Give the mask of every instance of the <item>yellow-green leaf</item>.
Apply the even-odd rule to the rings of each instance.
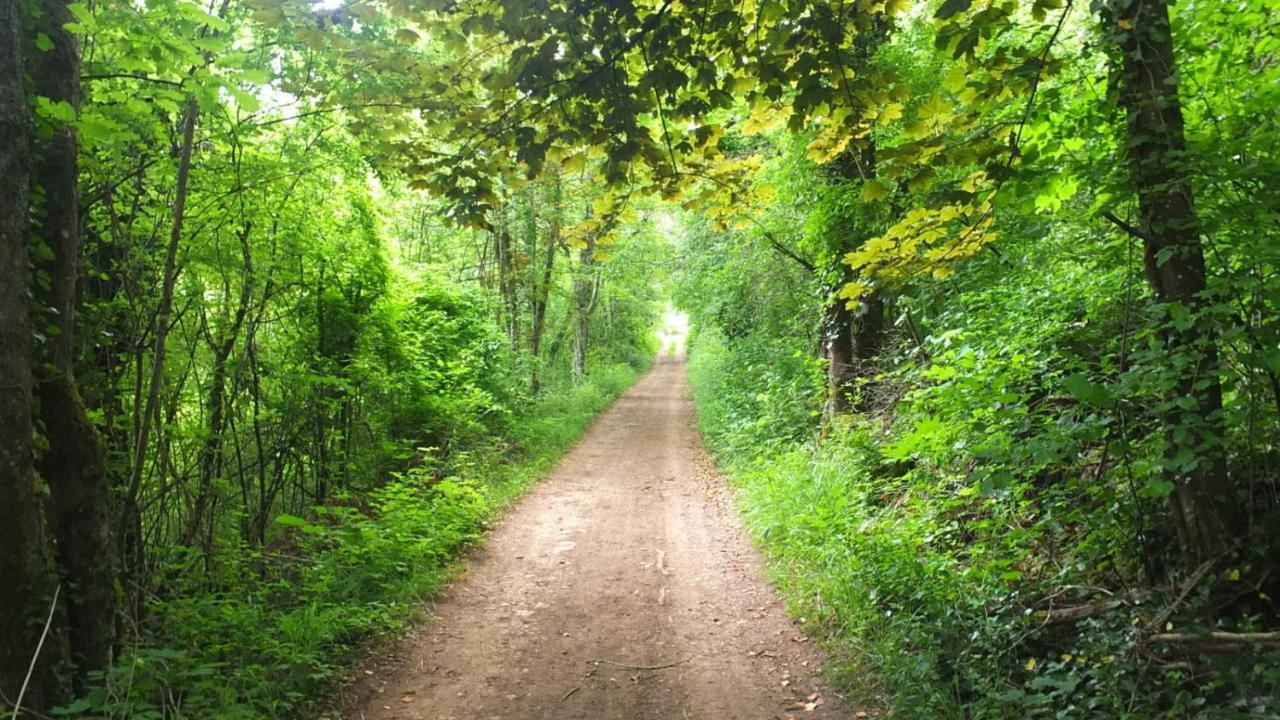
[[[879,180],[871,180],[864,184],[861,191],[860,196],[863,201],[870,202],[876,202],[888,198],[890,194],[888,189]]]

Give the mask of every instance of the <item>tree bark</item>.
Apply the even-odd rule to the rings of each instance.
[[[517,348],[520,336],[519,329],[519,309],[517,295],[517,283],[514,252],[511,235],[504,220],[495,238],[499,277],[499,288],[504,314],[504,325],[509,344],[513,351]]]
[[[851,226],[847,234],[837,239],[831,250],[837,264],[835,287],[831,288],[823,324],[824,353],[827,361],[827,399],[824,416],[827,423],[844,413],[865,409],[865,405],[855,395],[859,378],[867,374],[870,360],[878,355],[883,344],[884,328],[884,300],[880,291],[876,290],[862,300],[858,310],[849,310],[845,299],[839,297],[840,288],[857,278],[841,258],[867,240],[866,234]],[[831,179],[837,183],[858,180],[866,182],[876,178],[876,148],[874,138],[869,137],[860,149],[849,148],[827,167]],[[887,40],[890,28],[887,18],[882,15],[876,17],[871,28],[858,34],[854,40],[854,76],[866,69],[881,44]],[[840,43],[831,47],[836,66],[843,67]]]
[[[827,422],[844,413],[865,409],[865,405],[855,395],[859,378],[867,374],[870,361],[878,355],[883,345],[884,329],[884,300],[879,289],[862,299],[857,311],[848,309],[846,300],[838,296],[840,287],[855,279],[854,274],[841,260],[845,254],[857,248],[865,238],[850,228],[850,233],[837,239],[832,250],[838,264],[835,287],[831,288],[823,324],[824,353],[827,363],[827,398],[825,414]],[[838,182],[875,179],[875,142],[869,139],[867,146],[856,152],[847,152],[827,167],[832,179]]]
[[[595,239],[593,235],[579,252],[579,261],[578,274],[574,281],[575,315],[574,321],[573,354],[571,368],[571,377],[574,384],[579,384],[584,378],[589,339],[590,317],[595,307],[599,288],[599,280],[594,271]]]
[[[53,314],[51,321],[55,328],[41,357],[37,386],[38,411],[49,446],[39,459],[39,471],[50,485],[52,522],[58,545],[58,563],[66,582],[65,593],[72,660],[77,670],[77,686],[88,672],[105,669],[110,663],[114,644],[116,596],[111,531],[110,492],[102,439],[88,416],[75,381],[72,343],[81,245],[78,193],[78,139],[72,125],[55,126],[52,136],[36,148],[35,182],[44,190],[36,230],[52,252],[52,258],[38,266],[50,277],[50,289],[44,300]],[[37,29],[52,40],[54,48],[37,54],[33,69],[35,93],[80,108],[79,49],[75,37],[63,28],[74,19],[63,0],[44,0]]]
[[[0,193],[0,549],[0,689],[5,697],[16,700],[40,638],[42,627],[57,584],[51,540],[46,521],[44,492],[36,476],[33,457],[32,331],[30,313],[31,275],[27,248],[28,188],[30,165],[30,134],[22,52],[24,4],[18,0],[0,0],[0,181],[7,189]],[[44,710],[66,696],[61,679],[68,653],[65,635],[57,624],[45,644],[23,704],[27,707]]]
[[[1189,322],[1170,322],[1161,332],[1177,378],[1165,418],[1167,474],[1175,488],[1171,497],[1179,539],[1193,567],[1220,553],[1232,541],[1245,533],[1226,473],[1219,358],[1215,332],[1205,312],[1206,266],[1191,186],[1182,163],[1187,150],[1167,2],[1163,0],[1115,0],[1106,30],[1120,55],[1121,86],[1119,100],[1126,114],[1127,160],[1138,195],[1139,233],[1144,242],[1146,274],[1158,301],[1189,313]],[[1177,403],[1182,397],[1191,399],[1190,407]],[[1182,463],[1186,457],[1193,459],[1189,468]]]
[[[545,323],[553,274],[556,253],[561,244],[560,234],[561,222],[560,217],[562,193],[560,178],[557,173],[553,179],[550,223],[541,272],[531,295],[530,353],[532,358],[532,365],[530,381],[531,393],[537,395],[541,388],[541,348],[545,330]]]
[[[858,311],[849,310],[844,299],[835,296],[829,303],[824,318],[824,341],[828,380],[826,414],[829,420],[839,415],[865,408],[865,403],[860,402],[854,395],[859,377],[863,377],[869,364],[878,354],[883,344],[884,326],[884,303],[880,291],[875,291],[864,299]],[[847,273],[840,273],[844,283],[853,280]]]

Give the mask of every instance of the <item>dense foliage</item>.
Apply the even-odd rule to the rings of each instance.
[[[1068,18],[1058,40],[1079,55],[1042,82],[1036,104],[1019,101],[1019,159],[998,191],[983,231],[996,236],[967,263],[939,265],[926,274],[907,272],[901,257],[881,257],[886,228],[938,193],[911,181],[869,190],[869,162],[854,173],[816,149],[811,134],[773,133],[738,147],[765,159],[756,183],[771,192],[748,225],[718,229],[696,215],[685,215],[678,300],[693,316],[692,377],[707,440],[740,488],[745,511],[797,613],[831,643],[843,683],[866,702],[889,707],[904,717],[1275,717],[1277,707],[1276,446],[1280,389],[1275,380],[1276,227],[1273,208],[1277,122],[1254,103],[1277,92],[1275,38],[1251,22],[1269,22],[1266,10],[1191,3],[1179,8],[1172,25],[1185,96],[1185,145],[1171,165],[1173,180],[1192,187],[1207,271],[1205,287],[1186,302],[1172,301],[1159,282],[1175,251],[1151,247],[1163,220],[1124,221],[1144,201],[1121,157],[1136,142],[1111,104],[1123,79],[1106,73],[1112,58],[1089,59],[1105,33],[1088,18]],[[935,30],[921,16],[903,24],[877,55],[920,99],[970,86],[926,40]],[[1204,548],[1185,524],[1186,487],[1211,475],[1221,482],[1211,503],[1230,507],[1230,537]],[[873,271],[854,276],[853,332],[842,334],[828,305],[839,251],[846,262],[904,269],[899,283]],[[872,132],[881,155],[911,140],[912,128],[894,120]],[[931,164],[928,171],[962,178],[972,167]],[[1218,407],[1203,404],[1205,389],[1221,387]],[[831,393],[847,392],[847,402],[832,413]],[[1206,334],[1182,345],[1196,326]],[[819,352],[841,342],[845,353]]]
[[[282,716],[301,712],[370,633],[394,625],[504,500],[645,362],[665,268],[677,264],[676,297],[698,327],[693,368],[702,420],[789,592],[845,659],[849,684],[869,687],[905,716],[1245,717],[1275,715],[1277,459],[1280,413],[1278,16],[1268,0],[931,0],[699,0],[474,0],[0,1],[0,203],[0,544],[0,701],[90,716]]]
[[[31,5],[23,49],[35,79],[30,116],[13,136],[31,144],[30,226],[4,239],[31,259],[31,288],[6,275],[4,292],[19,291],[27,334],[3,336],[34,362],[24,411],[10,395],[7,418],[28,423],[8,438],[34,438],[34,446],[4,455],[27,470],[6,469],[5,486],[33,505],[4,504],[26,523],[3,547],[27,568],[5,600],[0,707],[15,705],[57,586],[60,600],[23,706],[69,717],[284,717],[314,709],[371,639],[415,614],[418,599],[441,583],[458,551],[475,541],[488,518],[575,439],[588,421],[649,362],[660,289],[654,281],[667,251],[635,212],[607,226],[582,224],[602,192],[583,168],[501,183],[485,228],[463,229],[448,221],[440,202],[410,188],[411,178],[382,161],[359,119],[330,103],[346,89],[342,70],[286,33],[254,22],[244,5],[179,2]],[[5,176],[6,189],[27,184],[25,167]],[[390,32],[370,23],[369,35],[393,48]],[[5,392],[22,377],[5,367]]]

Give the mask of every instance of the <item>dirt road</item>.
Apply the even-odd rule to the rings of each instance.
[[[365,684],[366,704],[353,715],[373,720],[578,719],[752,720],[848,717],[815,676],[821,656],[786,617],[773,589],[762,579],[760,559],[742,530],[722,480],[711,472],[694,429],[683,361],[664,358],[605,413],[555,471],[514,506],[460,579],[433,609],[436,620],[406,642],[390,667],[379,668]]]

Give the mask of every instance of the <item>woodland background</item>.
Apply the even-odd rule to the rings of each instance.
[[[702,425],[793,608],[832,649],[841,686],[905,717],[1277,717],[1277,431],[1280,427],[1280,163],[1280,16],[1267,0],[767,1],[394,0],[322,4],[293,0],[0,3],[0,545],[0,702],[71,717],[290,717],[314,712],[368,640],[400,626],[500,507],[548,465],[651,358],[657,313],[668,298],[693,318],[691,374]],[[46,627],[35,676],[23,682]]]

